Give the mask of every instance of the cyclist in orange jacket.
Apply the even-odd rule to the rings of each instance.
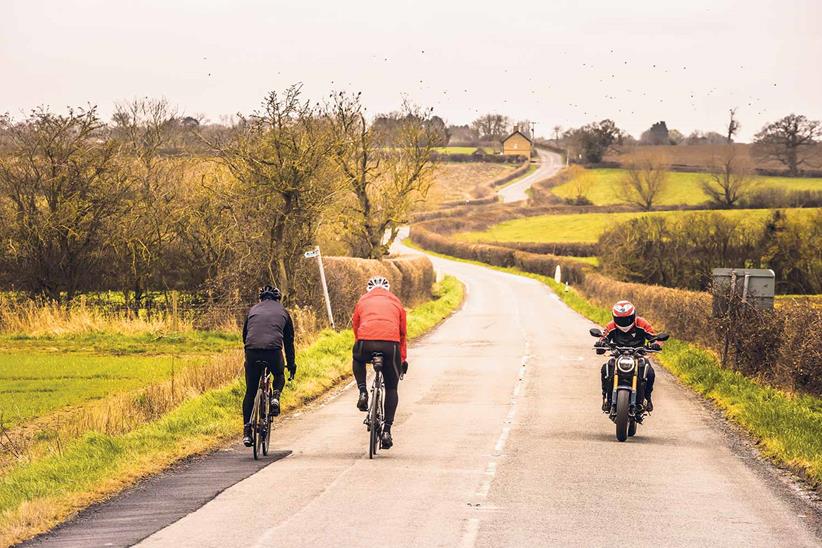
[[[384,361],[383,375],[385,386],[385,420],[381,443],[382,449],[389,449],[393,444],[391,429],[398,404],[398,385],[401,374],[407,371],[406,313],[399,299],[390,292],[390,285],[387,279],[380,275],[367,280],[367,291],[359,300],[355,307],[352,322],[355,339],[353,350],[353,372],[359,391],[357,408],[362,411],[368,411],[368,394],[366,384],[366,365],[374,353],[382,353]]]

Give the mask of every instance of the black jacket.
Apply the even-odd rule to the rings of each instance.
[[[263,300],[252,307],[249,311],[243,327],[243,338],[244,348],[248,350],[278,350],[282,349],[285,351],[286,361],[289,366],[293,365],[295,360],[294,341],[294,329],[292,321],[288,313],[279,301],[269,300]]]

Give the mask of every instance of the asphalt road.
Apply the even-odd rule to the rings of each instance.
[[[656,411],[630,442],[617,443],[613,426],[599,411],[599,358],[591,351],[590,323],[569,309],[538,282],[470,265],[435,259],[437,268],[460,277],[469,288],[465,307],[410,350],[411,371],[400,387],[400,406],[394,430],[396,447],[372,460],[367,459],[367,436],[350,387],[325,404],[288,421],[276,431],[272,449],[292,453],[229,488],[202,507],[145,539],[141,546],[521,546],[544,545],[581,546],[820,546],[818,509],[800,502],[767,466],[756,460],[697,398],[660,370],[655,391]],[[165,500],[161,492],[155,496],[159,508]]]
[[[499,190],[498,193],[501,199],[504,203],[508,203],[526,200],[528,197],[526,191],[535,183],[552,176],[564,167],[561,155],[553,152],[541,149],[535,149],[540,159],[538,167],[534,172],[518,181]]]

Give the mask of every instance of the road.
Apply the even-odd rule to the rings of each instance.
[[[564,167],[561,155],[553,152],[537,148],[536,151],[540,159],[538,167],[534,172],[518,181],[503,188],[498,191],[500,198],[504,203],[508,203],[526,200],[528,197],[526,191],[535,183],[552,176]]]
[[[715,417],[694,396],[661,370],[657,382],[656,411],[630,442],[616,443],[612,424],[599,412],[599,361],[590,348],[589,322],[566,307],[544,286],[535,281],[465,264],[435,259],[436,267],[465,281],[468,291],[465,307],[410,350],[411,372],[401,386],[394,448],[369,462],[362,415],[354,409],[355,393],[350,387],[325,405],[288,421],[276,432],[275,449],[294,452],[230,488],[193,513],[144,540],[141,546],[522,546],[531,545],[742,546],[820,546],[812,523],[819,515],[801,513],[796,503],[746,450],[740,450]]]

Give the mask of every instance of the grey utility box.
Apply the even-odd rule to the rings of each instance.
[[[749,269],[715,268],[712,272],[713,311],[715,316],[727,314],[729,298],[734,294],[744,302],[760,309],[773,309],[774,305],[775,283],[775,273],[769,269]]]

